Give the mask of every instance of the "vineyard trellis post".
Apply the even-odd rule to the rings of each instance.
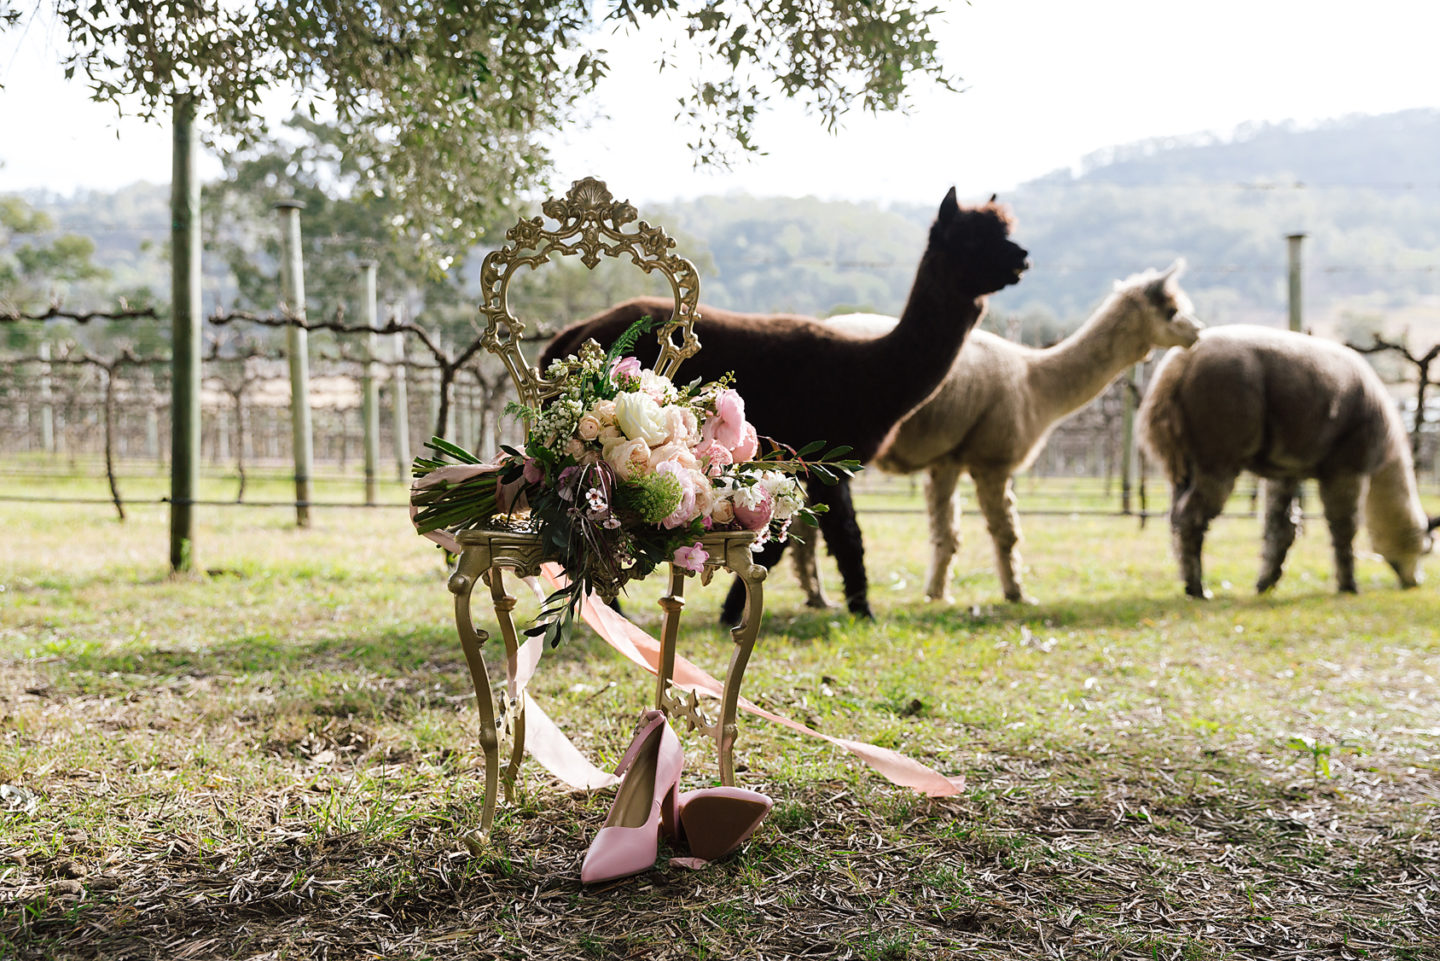
[[[43,341],[39,345],[40,369],[39,392],[41,404],[41,450],[48,455],[52,455],[56,452],[54,427],[55,423],[50,371],[51,347],[49,342]]]
[[[362,381],[362,417],[363,423],[365,503],[369,506],[377,504],[377,471],[379,456],[379,421],[378,340],[377,262],[373,260],[361,261],[364,291],[363,302],[365,324],[372,329],[366,336],[366,353]]]
[[[1132,513],[1131,500],[1134,475],[1134,456],[1135,444],[1134,427],[1138,393],[1138,365],[1132,365],[1122,376],[1122,433],[1120,457],[1121,463],[1121,511],[1125,516]]]
[[[1289,330],[1300,333],[1303,325],[1302,302],[1302,271],[1301,246],[1306,235],[1302,233],[1287,234],[1288,248],[1288,290]]]
[[[174,571],[188,571],[195,566],[193,519],[199,484],[201,364],[201,262],[200,181],[197,175],[198,139],[194,124],[198,105],[192,93],[176,93],[174,100],[171,209],[172,219],[172,358],[170,567]]]
[[[394,428],[394,441],[397,464],[397,480],[404,482],[407,478],[410,466],[410,448],[408,398],[405,344],[403,332],[396,331],[391,337],[393,352],[392,383],[392,397]]]
[[[286,335],[291,391],[291,415],[297,526],[308,527],[310,523],[311,484],[313,473],[313,437],[309,396],[308,333],[303,324],[306,315],[300,216],[304,203],[296,199],[275,203],[282,222],[282,255],[281,260],[282,312],[299,320],[302,324],[287,324]]]

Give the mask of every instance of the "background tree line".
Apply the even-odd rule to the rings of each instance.
[[[1002,195],[1019,216],[1017,234],[1031,250],[1034,267],[1021,285],[994,298],[989,325],[1035,344],[1051,342],[1075,328],[1121,276],[1183,256],[1192,264],[1185,283],[1207,323],[1283,323],[1286,307],[1285,234],[1305,231],[1306,323],[1314,329],[1359,342],[1380,331],[1424,344],[1440,338],[1440,188],[1429,159],[1440,154],[1440,111],[1411,111],[1377,117],[1354,117],[1310,129],[1261,126],[1230,140],[1145,142],[1115,148],[1088,158],[1079,171],[1058,171]],[[481,238],[475,245],[450,245],[415,228],[396,229],[403,215],[396,203],[367,189],[344,148],[344,131],[299,117],[287,129],[227,155],[225,177],[206,186],[206,306],[270,310],[277,300],[278,222],[270,207],[277,199],[303,199],[309,311],[357,316],[357,263],[371,257],[380,263],[380,285],[393,306],[455,338],[470,336],[479,262],[517,215],[510,209],[471,229]],[[705,301],[737,309],[828,314],[852,309],[893,313],[901,310],[933,211],[927,206],[729,195],[641,205],[641,216],[669,229],[700,268]],[[116,192],[6,197],[0,247],[0,301],[35,304],[60,291],[87,300],[119,296],[164,300],[166,260],[159,244],[168,228],[166,188],[139,184]],[[527,277],[515,291],[521,314],[555,326],[647,289],[644,276],[618,263],[591,272],[568,262]],[[611,188],[625,197],[623,170]]]

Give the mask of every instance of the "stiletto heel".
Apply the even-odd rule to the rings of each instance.
[[[675,825],[679,779],[683,765],[683,750],[664,713],[653,709],[644,714],[633,740],[615,771],[622,779],[606,821],[590,845],[582,865],[581,880],[586,884],[610,880],[641,872],[653,866],[658,852],[658,838],[666,815]]]
[[[716,860],[730,853],[753,834],[772,808],[773,801],[765,794],[741,788],[720,786],[686,792],[679,797],[680,832],[688,844],[692,854],[704,861]]]

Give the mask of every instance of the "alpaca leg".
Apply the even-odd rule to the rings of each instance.
[[[933,600],[949,600],[947,589],[952,559],[960,543],[957,524],[959,508],[955,493],[961,470],[957,465],[940,464],[930,466],[926,476],[925,493],[929,522],[932,557],[926,580],[926,598]]]
[[[1257,593],[1263,593],[1273,588],[1282,575],[1284,561],[1295,539],[1300,513],[1297,497],[1300,483],[1297,479],[1277,479],[1265,481],[1266,508],[1261,572],[1256,587]]]
[[[828,511],[819,515],[820,529],[830,553],[834,557],[842,579],[847,607],[853,614],[868,619],[873,617],[868,601],[868,585],[865,567],[862,535],[856,517],[851,494],[851,485],[849,479],[843,478],[831,487],[815,481],[807,486],[812,503],[823,503],[828,507]]]
[[[1335,562],[1338,590],[1345,593],[1356,593],[1358,588],[1355,580],[1353,542],[1358,528],[1359,504],[1362,482],[1357,475],[1341,475],[1320,480],[1319,491],[1325,517],[1330,530]]]
[[[1020,532],[1016,502],[1009,474],[1004,472],[977,472],[972,469],[971,476],[975,483],[978,503],[987,523],[987,528],[993,541],[998,575],[1006,601],[1017,602],[1026,600],[1018,575],[1021,560],[1018,548]]]
[[[799,531],[800,536],[795,536],[792,527],[791,548],[792,559],[801,588],[806,595],[806,605],[812,608],[827,609],[831,606],[824,594],[823,583],[819,570],[817,546],[816,542],[820,536],[819,529],[806,526]]]
[[[1205,536],[1210,522],[1221,512],[1233,489],[1237,473],[1221,475],[1197,475],[1191,478],[1187,486],[1174,488],[1171,518],[1176,553],[1179,558],[1186,594],[1205,600],[1211,596],[1203,587],[1201,556]]]

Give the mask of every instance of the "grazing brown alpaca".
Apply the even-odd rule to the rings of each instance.
[[[869,462],[897,423],[928,398],[947,374],[968,333],[982,317],[988,295],[1018,281],[1027,264],[1027,252],[1007,238],[1012,222],[1008,210],[992,201],[977,207],[959,207],[953,187],[940,205],[906,305],[895,328],[883,337],[863,338],[840,333],[812,318],[785,314],[741,314],[701,305],[695,330],[703,348],[680,367],[680,380],[715,379],[731,371],[745,400],[747,416],[760,434],[794,447],[816,440],[852,446],[856,458]],[[848,608],[857,615],[870,617],[861,535],[846,482],[833,486],[809,484],[811,500],[828,505],[820,525],[843,578]],[[542,355],[541,370],[555,359],[575,352],[589,338],[607,346],[636,320],[646,315],[668,321],[674,304],[658,298],[639,298],[622,303],[562,330]],[[738,623],[744,603],[743,591],[731,590],[721,615],[727,623]],[[637,353],[643,363],[653,363],[658,349],[652,338],[642,338]],[[757,559],[772,567],[784,548],[778,544],[767,547]]]
[[[1208,599],[1203,583],[1201,556],[1207,526],[1222,510],[1242,469],[1265,478],[1266,498],[1262,571],[1255,587],[1261,594],[1276,586],[1295,534],[1299,514],[1296,501],[1302,479],[1317,478],[1324,515],[1330,529],[1339,591],[1356,593],[1353,544],[1364,500],[1365,520],[1374,549],[1389,563],[1404,588],[1418,584],[1420,557],[1431,552],[1440,517],[1427,519],[1417,491],[1409,441],[1397,408],[1380,378],[1357,352],[1319,337],[1247,325],[1235,325],[1203,331],[1195,346],[1168,354],[1153,377],[1139,412],[1140,432],[1172,483],[1171,527],[1187,595]]]

